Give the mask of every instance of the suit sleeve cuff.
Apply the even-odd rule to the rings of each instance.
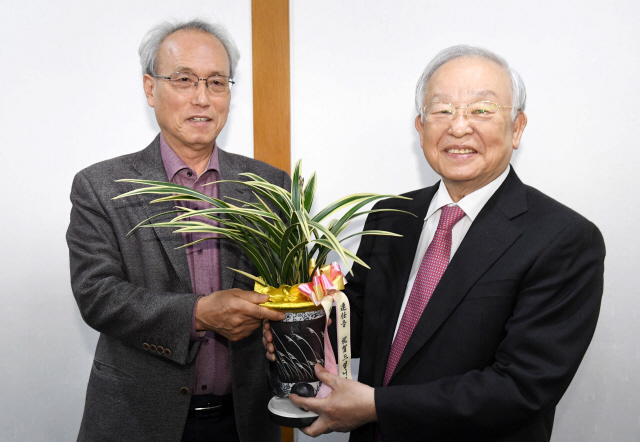
[[[193,341],[200,341],[205,335],[206,331],[197,331],[195,326],[196,322],[196,311],[197,305],[199,301],[202,297],[202,295],[201,295],[196,299],[193,310],[191,328],[190,340]]]

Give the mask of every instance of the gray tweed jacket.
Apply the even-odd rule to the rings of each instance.
[[[128,232],[144,219],[171,210],[174,203],[148,204],[156,195],[146,195],[114,200],[112,198],[134,188],[133,184],[113,182],[121,178],[167,181],[157,137],[145,150],[89,166],[75,176],[71,193],[72,209],[67,238],[69,248],[72,289],[82,316],[88,325],[100,332],[87,390],[85,407],[78,441],[180,441],[187,414],[199,343],[190,341],[192,315],[197,296],[193,293],[188,265],[181,235],[172,233],[171,229],[139,229],[127,236]],[[261,342],[261,330],[257,329],[249,338],[230,344],[233,395],[238,429],[241,442],[280,440],[280,428],[268,421],[267,406],[270,395],[266,373],[267,362]],[[220,179],[237,179],[240,172],[252,172],[275,184],[290,187],[290,178],[286,173],[259,161],[219,150]],[[252,289],[251,281],[228,269],[256,272],[248,258],[233,244],[222,240],[221,249],[222,288]],[[255,198],[247,188],[233,183],[221,183],[219,195],[249,201]],[[155,220],[167,220],[171,216],[162,216]]]

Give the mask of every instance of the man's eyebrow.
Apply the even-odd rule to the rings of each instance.
[[[479,90],[481,91],[476,91],[471,95],[478,96],[490,96],[497,97],[497,94],[491,90]]]
[[[195,73],[194,69],[184,66],[176,66],[174,72],[192,73]],[[227,76],[229,75],[223,71],[220,71],[216,70],[207,75],[207,78],[214,75]]]
[[[497,98],[497,94],[491,90],[481,90],[477,91],[473,91],[470,95],[474,97],[486,97],[490,96],[496,98]],[[432,97],[432,101],[446,100],[450,100],[452,99],[450,95],[444,94],[436,94]]]

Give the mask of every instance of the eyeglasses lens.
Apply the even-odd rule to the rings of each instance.
[[[192,90],[200,81],[197,75],[189,73],[173,73],[170,78],[171,83],[179,90],[188,91]],[[227,77],[215,75],[208,78],[206,81],[207,90],[211,93],[224,93],[229,92],[231,83]]]
[[[466,114],[469,120],[479,122],[491,120],[499,110],[499,106],[495,103],[489,102],[475,102],[463,107],[456,109],[453,105],[446,103],[435,102],[425,106],[425,116],[428,121],[438,123],[449,122],[456,116],[458,111],[464,113],[466,107]]]

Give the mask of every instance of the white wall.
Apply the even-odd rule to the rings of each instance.
[[[640,12],[634,1],[533,2],[485,1],[422,2],[414,0],[393,3],[361,0],[312,2],[293,0],[291,4],[292,70],[292,127],[293,159],[304,158],[305,175],[316,169],[320,176],[318,206],[354,191],[401,192],[433,183],[436,179],[423,158],[413,126],[413,87],[424,66],[439,49],[461,42],[485,46],[506,57],[525,79],[529,93],[529,124],[513,163],[522,179],[592,219],[602,229],[608,248],[605,293],[598,331],[584,362],[558,410],[553,441],[626,441],[640,438],[640,389],[637,375],[640,356],[638,314],[638,239],[631,220],[638,215],[636,168],[639,159],[637,135],[639,61],[638,54]],[[0,155],[5,186],[2,199],[0,273],[3,288],[0,301],[0,441],[73,441],[78,429],[96,336],[82,321],[70,291],[65,235],[70,207],[68,196],[74,173],[91,163],[145,147],[158,130],[142,93],[137,48],[142,36],[153,24],[168,17],[189,18],[200,14],[229,27],[242,53],[229,122],[220,139],[221,147],[252,156],[252,116],[250,2],[211,0],[195,5],[165,0],[84,2],[65,0],[59,2],[3,0],[0,15],[0,65],[5,73],[0,82]],[[605,103],[607,111],[596,113],[594,107]],[[343,436],[329,435],[324,440],[344,440]]]
[[[305,174],[319,171],[318,207],[344,194],[367,191],[399,193],[432,184],[437,179],[423,158],[414,124],[413,96],[415,84],[427,62],[442,48],[461,43],[484,46],[504,56],[523,77],[528,89],[528,123],[521,146],[512,162],[521,179],[586,216],[600,227],[607,245],[605,293],[597,332],[576,378],[558,407],[553,442],[594,441],[627,441],[640,439],[640,369],[638,273],[639,241],[633,217],[638,217],[638,164],[640,160],[638,133],[640,60],[638,55],[640,10],[636,1],[537,1],[519,2],[503,0],[433,2],[427,1],[324,0],[320,2],[293,1],[291,6],[292,106],[292,159],[303,158]],[[325,440],[347,440],[343,436],[330,435]],[[310,439],[299,434],[298,441]]]
[[[64,238],[70,211],[69,193],[74,173],[98,161],[139,150],[151,142],[159,130],[144,97],[137,48],[143,36],[154,24],[168,18],[186,19],[201,16],[225,25],[233,36],[241,52],[229,121],[219,139],[220,146],[237,153],[253,156],[251,37],[251,12],[249,0],[229,2],[225,1],[181,2],[173,0],[49,1],[2,0],[0,8],[0,137],[0,157],[4,186],[1,208],[1,235],[0,276],[2,283],[0,305],[0,441],[70,441],[76,438],[84,403],[84,396],[97,336],[81,319],[70,289],[67,245]]]

